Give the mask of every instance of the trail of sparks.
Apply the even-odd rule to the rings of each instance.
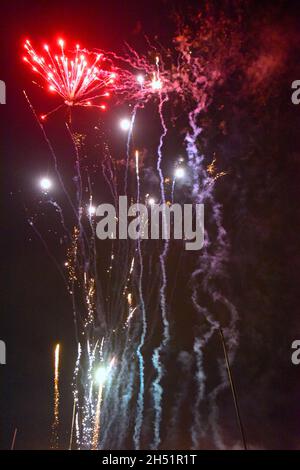
[[[93,435],[92,444],[92,450],[96,450],[98,449],[98,445],[100,432],[101,412],[102,397],[103,391],[103,383],[99,383],[98,393],[97,404],[95,414],[95,419]]]
[[[54,414],[54,419],[52,427],[52,448],[58,449],[59,443],[59,438],[58,434],[59,426],[59,404],[60,400],[59,385],[59,378],[60,356],[60,344],[57,344],[55,348],[54,357]]]
[[[99,375],[98,379],[99,383],[97,401],[96,409],[94,412],[94,423],[92,439],[92,450],[97,450],[99,447],[100,430],[101,422],[101,412],[103,397],[103,391],[105,383],[107,380],[114,364],[115,360],[113,357],[107,367],[101,366],[98,371]]]
[[[161,385],[161,381],[163,374],[163,370],[160,357],[169,340],[170,335],[169,330],[169,322],[167,318],[167,312],[166,291],[167,283],[166,258],[169,247],[169,241],[165,238],[163,250],[159,257],[162,277],[161,287],[160,288],[160,303],[163,326],[163,338],[161,344],[153,351],[152,361],[157,374],[152,386],[155,412],[154,427],[154,437],[152,445],[152,449],[158,449],[160,442],[160,427],[162,416],[162,404],[161,406],[163,390]],[[163,98],[160,93],[159,113],[163,129],[159,144],[158,151],[157,169],[160,179],[160,186],[163,209],[162,213],[163,227],[166,234],[167,232],[167,225],[165,208],[166,201],[164,185],[164,179],[161,166],[162,160],[162,149],[167,130],[166,124],[163,115],[163,105],[168,100],[168,96],[166,94]]]
[[[78,448],[80,445],[79,437],[78,416],[78,406],[79,400],[77,383],[80,365],[81,354],[82,354],[81,344],[78,341],[77,357],[75,365],[74,373],[73,374],[73,381],[72,385],[73,389],[74,405],[75,418],[76,432],[76,441]],[[70,435],[70,447],[72,446],[73,436],[73,431],[74,433],[73,426],[74,424],[72,419],[72,421]]]

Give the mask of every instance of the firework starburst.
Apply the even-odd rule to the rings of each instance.
[[[44,46],[44,55],[38,53],[32,46],[29,40],[26,40],[24,46],[26,54],[22,59],[29,64],[33,71],[41,76],[49,92],[58,94],[63,99],[63,103],[49,113],[40,117],[44,119],[49,115],[64,105],[71,107],[76,106],[93,106],[105,110],[106,106],[103,102],[93,101],[102,98],[106,98],[110,96],[110,90],[113,86],[116,76],[108,67],[103,53],[83,53],[78,43],[73,51],[65,51],[65,41],[62,39],[58,39],[58,52],[52,53],[50,48],[46,43]]]

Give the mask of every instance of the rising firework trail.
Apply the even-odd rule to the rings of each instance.
[[[59,438],[58,434],[59,426],[59,404],[60,400],[59,387],[59,380],[60,358],[60,344],[57,344],[55,348],[54,355],[54,419],[52,427],[52,448],[58,448]]]
[[[140,386],[138,395],[137,406],[136,425],[135,423],[134,437],[133,437],[136,449],[140,449],[140,437],[143,419],[144,405],[144,360],[142,352],[142,349],[144,345],[147,330],[146,311],[143,293],[142,283],[143,275],[143,259],[141,243],[141,238],[139,237],[137,242],[138,246],[139,267],[138,288],[142,318],[142,332],[139,344],[137,349],[137,353],[139,365],[139,376]],[[139,209],[140,199],[140,184],[139,161],[139,153],[137,150],[135,153],[136,167],[137,189],[137,203]]]
[[[160,435],[160,428],[162,416],[162,403],[163,389],[161,383],[163,375],[163,367],[161,359],[161,354],[167,345],[170,338],[169,323],[167,316],[167,300],[166,296],[167,282],[166,259],[169,248],[169,242],[166,234],[162,251],[159,256],[161,272],[160,299],[160,305],[163,327],[163,338],[161,343],[154,351],[152,357],[152,361],[157,374],[152,386],[153,392],[153,399],[155,411],[154,428],[154,437],[152,445],[153,450],[158,448],[161,440]],[[163,114],[163,106],[169,99],[167,94],[163,95],[160,91],[159,98],[160,98],[159,107],[159,114],[163,130],[160,139],[158,149],[157,170],[159,175],[160,183],[161,198],[163,206],[162,218],[163,228],[163,233],[167,233],[166,199],[164,183],[164,177],[162,169],[162,160],[163,156],[162,151],[164,140],[168,131]],[[157,59],[157,71],[153,79],[157,83],[161,84],[159,72],[159,62]]]
[[[101,382],[99,383],[98,394],[97,403],[96,407],[95,418],[94,430],[93,434],[92,447],[93,451],[98,449],[98,445],[100,430],[101,410],[102,399],[103,389],[103,383]]]
[[[99,447],[100,430],[101,422],[101,409],[103,397],[103,391],[105,383],[107,380],[113,366],[114,362],[114,357],[108,366],[109,367],[100,366],[96,373],[95,379],[98,384],[98,391],[94,422],[93,432],[92,439],[92,450],[97,450]]]

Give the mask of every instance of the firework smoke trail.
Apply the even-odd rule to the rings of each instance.
[[[209,167],[205,167],[204,157],[197,148],[201,128],[199,124],[202,113],[207,111],[209,106],[213,103],[216,87],[225,83],[243,60],[241,53],[241,41],[244,33],[240,14],[236,16],[235,22],[225,12],[216,15],[214,6],[208,4],[207,11],[190,17],[189,25],[185,25],[181,18],[178,18],[178,34],[175,39],[179,54],[178,69],[178,81],[183,97],[190,96],[196,107],[188,114],[190,130],[185,139],[188,162],[193,174],[193,185],[192,196],[196,203],[204,203],[208,209],[206,219],[205,243],[195,269],[191,276],[192,301],[205,332],[202,336],[196,337],[194,341],[194,350],[196,362],[196,377],[198,392],[196,412],[206,392],[206,374],[204,368],[204,354],[207,344],[221,325],[226,332],[226,342],[229,352],[230,362],[233,361],[238,344],[238,334],[236,326],[238,315],[234,305],[221,292],[222,280],[226,279],[226,266],[229,260],[229,241],[222,222],[222,208],[216,199],[214,193],[214,183],[218,176],[214,178],[211,173]],[[221,383],[208,394],[211,412],[209,419],[216,447],[224,448],[217,420],[218,414],[217,401],[219,393],[229,385],[223,358],[219,363]],[[194,447],[199,448],[199,442],[204,426],[199,415],[194,412],[194,422],[192,426],[192,439]],[[205,293],[204,298],[208,297],[213,305],[222,310],[222,325],[219,324],[219,318],[212,308],[205,305],[205,300],[201,301],[201,291]],[[209,232],[209,225],[214,228]]]
[[[192,274],[192,278],[194,281],[192,289],[192,301],[197,312],[204,316],[210,325],[210,329],[204,338],[195,338],[194,347],[194,352],[196,356],[196,379],[198,388],[195,406],[196,412],[194,415],[194,421],[191,430],[193,447],[198,449],[202,428],[202,424],[199,410],[200,404],[204,398],[206,377],[203,364],[203,349],[219,325],[214,319],[210,312],[205,308],[200,306],[198,300],[198,291],[196,281],[200,272],[205,271],[205,268],[201,267]],[[201,133],[201,128],[196,125],[196,120],[203,107],[203,103],[199,103],[196,109],[189,114],[189,121],[192,131],[186,137],[188,159],[194,175],[193,186],[193,194],[198,203],[203,203],[206,199],[204,191],[204,187],[207,176],[204,168],[203,161],[204,157],[199,155],[196,143],[198,138]],[[201,177],[202,185],[200,189],[199,181]],[[207,245],[207,240],[204,244]]]
[[[120,417],[120,432],[118,433],[117,448],[121,449],[124,444],[124,437],[127,427],[129,420],[128,413],[128,409],[130,401],[133,395],[134,386],[135,372],[135,365],[133,361],[127,374],[126,387],[121,397],[119,417]]]
[[[204,424],[201,419],[200,410],[199,412],[200,405],[205,396],[206,382],[206,375],[204,370],[203,359],[203,351],[204,347],[208,340],[208,338],[202,339],[196,337],[194,343],[193,350],[195,355],[196,365],[196,372],[195,376],[197,383],[197,394],[195,402],[195,411],[194,420],[191,431],[192,439],[193,449],[199,449],[199,433],[202,437],[204,433]],[[211,336],[211,332],[209,332],[209,337]]]
[[[228,384],[228,377],[226,373],[226,370],[224,366],[223,361],[219,361],[219,367],[220,375],[222,380],[220,384],[209,394],[209,405],[210,411],[209,418],[209,423],[211,427],[213,433],[213,437],[215,444],[218,449],[225,450],[226,446],[223,440],[220,428],[218,423],[219,415],[219,409],[216,403],[218,396],[223,390],[227,388]]]
[[[137,353],[139,365],[139,375],[140,385],[137,403],[136,421],[135,426],[134,434],[133,438],[136,450],[140,448],[140,441],[141,429],[143,420],[144,400],[144,361],[143,356],[141,351],[144,344],[145,339],[147,330],[146,311],[145,306],[143,295],[142,283],[143,275],[143,260],[141,246],[141,237],[139,236],[137,243],[138,250],[139,264],[138,291],[139,292],[140,306],[142,314],[142,332],[140,342],[137,349]],[[136,159],[136,166],[137,188],[137,203],[139,208],[140,200],[140,188],[139,165],[139,155],[137,150],[135,155]]]
[[[54,419],[52,427],[52,449],[58,449],[59,441],[58,431],[59,427],[59,403],[60,399],[59,388],[59,377],[60,355],[60,344],[57,344],[55,348],[54,357],[55,358],[54,365]]]
[[[176,184],[176,177],[175,175],[172,182],[171,197],[171,202],[173,205],[174,201],[175,186]]]
[[[204,338],[195,338],[194,347],[194,351],[196,358],[196,379],[198,388],[195,406],[196,413],[194,415],[194,421],[191,430],[193,445],[196,449],[199,445],[199,440],[202,430],[201,426],[202,424],[199,410],[200,404],[204,398],[206,377],[203,365],[203,349],[212,335],[214,331],[220,325],[214,319],[208,310],[198,304],[198,294],[197,285],[193,284],[192,301],[197,312],[204,316],[211,326],[211,328]],[[197,126],[196,121],[197,117],[204,107],[204,103],[199,103],[195,110],[189,113],[189,121],[191,130],[186,137],[187,151],[189,164],[193,172],[193,195],[199,203],[203,203],[205,199],[205,195],[203,189],[206,175],[203,163],[204,156],[199,154],[196,143],[201,132],[201,128]],[[196,279],[199,273],[197,269],[193,274],[191,278]],[[202,185],[201,189],[199,183],[200,178],[202,178]]]
[[[189,114],[189,120],[192,131],[186,136],[187,150],[189,162],[194,174],[193,193],[197,203],[209,203],[212,209],[212,219],[217,229],[216,246],[214,252],[209,253],[209,246],[212,242],[209,239],[207,230],[205,233],[206,241],[203,248],[203,254],[201,258],[201,265],[192,273],[192,301],[197,312],[206,319],[209,329],[203,338],[195,338],[194,349],[196,357],[196,376],[198,387],[198,393],[196,401],[196,409],[199,410],[200,404],[204,397],[206,376],[203,366],[203,350],[208,342],[220,325],[208,309],[199,305],[198,296],[199,277],[202,277],[202,286],[210,295],[214,302],[220,301],[230,311],[230,327],[226,329],[227,335],[230,335],[230,358],[233,359],[234,351],[238,344],[238,334],[236,330],[236,323],[238,318],[236,310],[229,300],[214,288],[210,280],[223,275],[224,267],[228,258],[228,242],[226,236],[226,232],[222,224],[221,206],[215,200],[213,194],[213,179],[209,177],[203,163],[204,157],[199,154],[196,143],[201,132],[201,128],[197,126],[196,120],[205,104],[200,102],[195,110]],[[221,390],[228,386],[228,379],[222,374],[222,383],[214,390],[210,396],[211,407],[212,411],[210,417],[215,442],[218,448],[223,448],[224,446],[221,441],[220,433],[217,431],[218,425],[216,420],[218,415],[216,401],[217,397]],[[199,414],[195,413],[191,433],[194,448],[198,448],[202,431],[201,427],[202,423]]]
[[[169,247],[169,242],[166,235],[166,239],[164,241],[164,247],[162,252],[160,255],[160,263],[162,279],[160,290],[160,303],[163,326],[163,338],[161,344],[153,351],[152,360],[157,375],[153,382],[152,386],[155,416],[154,421],[154,439],[151,447],[154,449],[158,449],[160,442],[160,427],[162,416],[162,405],[161,405],[163,390],[161,384],[161,380],[163,376],[163,370],[160,356],[163,350],[166,346],[169,340],[169,323],[167,317],[166,290],[167,285],[166,258]],[[166,101],[168,101],[168,95],[163,96],[160,92],[159,113],[162,125],[163,131],[161,135],[158,150],[157,170],[160,178],[160,184],[161,196],[163,207],[162,217],[163,223],[163,230],[167,235],[167,225],[165,207],[166,202],[164,184],[164,179],[161,166],[162,160],[162,149],[167,130],[163,114],[163,106]]]
[[[177,360],[179,369],[178,370],[178,374],[185,378],[182,382],[181,386],[176,387],[174,395],[174,404],[171,411],[170,416],[170,423],[168,427],[168,437],[174,446],[174,443],[179,438],[180,428],[180,424],[179,420],[183,401],[186,397],[189,389],[191,378],[191,372],[193,361],[192,355],[185,351],[181,351],[178,356]]]
[[[163,88],[165,92],[174,91],[173,83],[170,80],[170,73],[164,70],[164,64],[159,65],[159,56],[155,57],[155,64],[146,56],[137,52],[129,44],[125,43],[128,50],[124,57],[112,52],[105,53],[106,57],[110,57],[113,63],[113,69],[116,75],[116,80],[114,84],[114,89],[115,95],[119,97],[119,103],[130,102],[134,100],[137,108],[142,107],[154,97],[156,97]],[[152,46],[153,51],[157,49]]]
[[[127,138],[126,153],[126,165],[125,174],[124,191],[124,195],[128,194],[127,193],[128,178],[128,174],[130,155],[130,145],[132,138],[134,125],[136,116],[137,110],[139,106],[137,103],[134,107],[130,122],[130,125]]]

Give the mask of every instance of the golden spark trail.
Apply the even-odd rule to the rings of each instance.
[[[100,382],[98,392],[98,396],[97,403],[95,420],[94,427],[92,445],[92,450],[97,450],[98,446],[99,437],[100,433],[101,415],[102,394],[103,392],[103,384],[104,383]]]
[[[55,348],[55,354],[54,352],[55,357],[54,366],[54,419],[52,427],[52,448],[58,449],[58,444],[59,438],[58,440],[59,417],[59,398],[60,400],[59,391],[59,376],[60,354],[60,344],[57,344]]]

